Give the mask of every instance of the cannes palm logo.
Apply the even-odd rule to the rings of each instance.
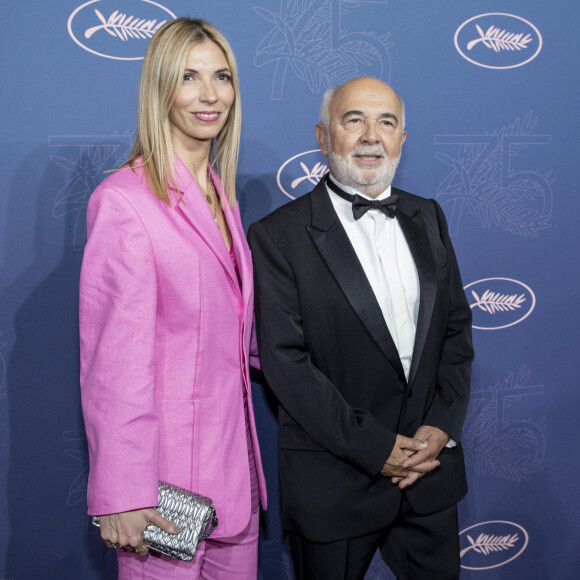
[[[292,157],[282,164],[277,173],[277,183],[282,193],[291,199],[295,199],[311,191],[328,171],[326,160],[318,148],[300,153]]]
[[[528,532],[520,525],[513,522],[498,520],[494,520],[473,525],[460,532],[460,547],[461,567],[470,570],[486,570],[502,566],[518,557],[527,547],[529,540]]]
[[[454,41],[456,49],[462,57],[471,63],[481,67],[495,69],[508,69],[522,66],[530,62],[540,53],[542,46],[542,37],[537,27],[527,20],[515,15],[504,13],[488,13],[472,17],[460,25],[455,34]]]
[[[76,475],[69,485],[66,501],[68,506],[74,506],[81,502],[86,501],[87,488],[89,469],[89,460],[88,456],[86,435],[84,430],[74,430],[72,431],[64,431],[62,435],[63,443],[65,447],[64,454],[74,461],[76,466]]]
[[[296,1],[280,0],[280,7],[273,7],[274,0],[270,0],[268,8],[255,6],[253,11],[269,23],[270,28],[258,45],[254,62],[257,67],[272,67],[273,75],[271,96],[274,101],[283,98],[285,84],[293,78],[307,85],[313,93],[319,93],[357,76],[374,76],[388,81],[391,70],[389,50],[393,45],[385,28],[385,15],[380,5],[386,6],[388,0],[322,0]],[[356,13],[372,14],[379,23],[378,30],[356,31]]]
[[[90,196],[96,187],[106,176],[107,171],[120,166],[126,160],[134,137],[128,130],[121,134],[105,135],[55,135],[49,136],[50,159],[54,169],[59,169],[52,181],[59,188],[55,196],[52,212],[53,217],[60,218],[68,217],[72,221],[73,248],[80,251],[84,249],[86,238],[86,210]]]
[[[482,478],[496,478],[516,482],[529,481],[544,469],[547,442],[546,435],[548,428],[546,417],[540,414],[543,404],[545,390],[544,385],[532,378],[532,370],[524,364],[487,385],[472,389],[462,436],[462,443],[465,455],[465,463],[472,475]]]
[[[536,301],[535,295],[530,287],[519,281],[508,278],[487,278],[470,283],[464,287],[471,307],[473,318],[473,328],[484,330],[497,330],[509,327],[521,322],[531,314],[535,307]]]
[[[166,22],[176,17],[172,12],[160,4],[149,0],[92,0],[76,8],[71,14],[68,21],[68,30],[71,37],[80,47],[98,56],[118,60],[138,60],[142,59],[148,42],[155,32]]]

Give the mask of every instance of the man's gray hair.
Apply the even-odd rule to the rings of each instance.
[[[328,134],[330,122],[330,106],[334,96],[336,92],[339,87],[334,87],[327,90],[323,95],[320,107],[319,114],[319,122],[324,128],[327,134]]]
[[[343,85],[330,88],[323,95],[319,112],[319,122],[324,128],[327,134],[329,133],[330,119],[330,107],[335,94]],[[395,94],[399,101],[401,109],[401,120],[402,130],[405,131],[405,104],[402,98],[395,92]]]

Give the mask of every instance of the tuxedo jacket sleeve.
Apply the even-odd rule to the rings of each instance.
[[[471,362],[473,358],[471,335],[471,312],[464,294],[462,281],[453,247],[450,240],[445,216],[439,204],[434,202],[439,229],[447,260],[449,303],[444,334],[438,363],[436,387],[433,397],[424,414],[423,424],[437,427],[448,433],[455,442],[460,440],[469,399],[471,371]]]

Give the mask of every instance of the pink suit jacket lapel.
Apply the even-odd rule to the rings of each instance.
[[[175,156],[177,185],[181,193],[182,198],[176,200],[176,209],[204,241],[220,262],[230,277],[232,282],[238,287],[237,278],[230,255],[221,234],[203,194],[194,178],[177,155]],[[212,180],[219,186],[219,180],[212,169]]]
[[[245,233],[242,226],[237,201],[235,209],[231,209],[228,202],[226,202],[224,211],[231,235],[232,239],[232,246],[234,250],[240,274],[242,286],[242,293],[245,311],[252,297],[253,279],[253,274],[251,260],[249,250],[245,238]],[[219,184],[219,179],[211,173],[214,178],[214,183]]]

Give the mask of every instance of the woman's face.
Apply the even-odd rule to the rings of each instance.
[[[171,133],[174,147],[178,150],[184,147],[189,150],[196,148],[196,144],[209,147],[224,125],[235,97],[232,82],[232,74],[226,58],[217,44],[209,40],[193,46],[187,55],[182,84],[170,113]]]

